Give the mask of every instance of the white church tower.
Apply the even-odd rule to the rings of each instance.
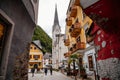
[[[59,69],[57,68],[61,67],[62,63],[62,62],[65,58],[64,57],[64,53],[67,52],[67,48],[68,47],[64,46],[64,34],[61,34],[61,28],[59,24],[58,15],[57,10],[57,6],[55,6],[55,10],[54,21],[52,29],[52,60],[53,68]]]

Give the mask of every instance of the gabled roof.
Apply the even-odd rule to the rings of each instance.
[[[39,40],[36,40],[31,42],[33,44],[42,51],[44,55],[44,51],[42,49],[42,48],[41,44]]]
[[[80,0],[80,3],[83,8],[84,9],[90,6],[99,1],[100,0]]]
[[[40,40],[37,40],[33,41],[38,47],[42,49],[41,43]]]
[[[90,6],[99,1],[101,0],[79,0],[80,2],[80,4],[82,7],[84,9]],[[71,6],[75,1],[76,0],[70,0],[69,5],[67,10],[67,14],[68,13]]]

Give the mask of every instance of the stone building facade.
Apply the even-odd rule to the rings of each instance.
[[[38,11],[38,0],[4,0],[0,0],[0,80],[18,80],[17,78],[21,79],[19,80],[23,80],[27,79],[27,70],[29,51],[29,46],[32,39],[32,35],[35,27],[36,26]],[[19,75],[15,74],[16,70]]]

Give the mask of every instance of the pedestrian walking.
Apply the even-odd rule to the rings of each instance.
[[[35,68],[33,68],[31,69],[32,77],[34,77]]]
[[[50,66],[50,73],[52,76],[52,66]]]
[[[46,68],[44,70],[46,76],[47,74],[48,69]]]

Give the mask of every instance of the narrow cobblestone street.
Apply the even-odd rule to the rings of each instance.
[[[44,73],[35,73],[33,78],[31,73],[28,74],[29,79],[27,80],[75,80],[71,78],[66,76],[63,74],[59,72],[53,72],[53,75],[50,75],[49,71],[47,75],[44,75]]]

